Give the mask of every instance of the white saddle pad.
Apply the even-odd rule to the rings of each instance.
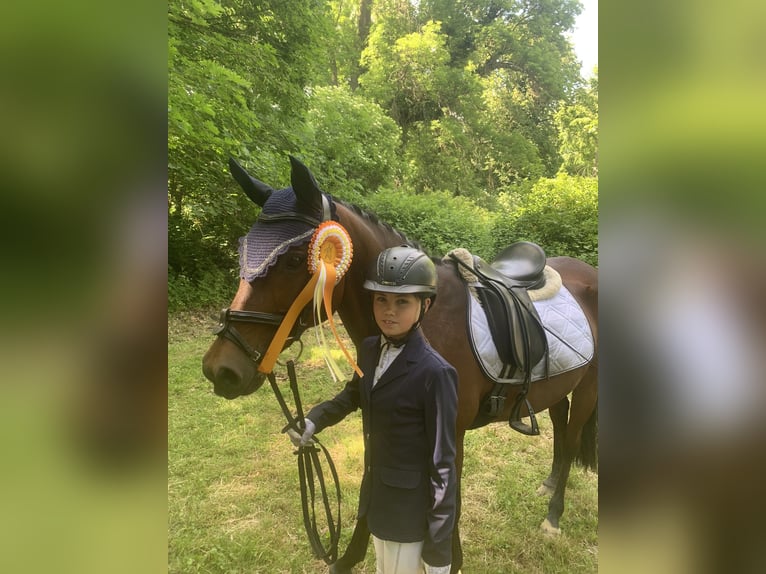
[[[545,329],[549,350],[548,376],[554,376],[581,367],[593,358],[595,350],[593,336],[587,320],[580,306],[568,290],[563,285],[558,293],[551,298],[533,302]],[[470,305],[470,328],[476,351],[485,371],[493,377],[498,377],[502,370],[503,365],[493,341],[484,309],[474,296],[469,295]],[[532,369],[531,381],[543,380],[546,376],[545,357]]]

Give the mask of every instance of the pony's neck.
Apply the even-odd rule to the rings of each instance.
[[[367,271],[383,249],[404,243],[406,239],[392,228],[362,215],[343,204],[335,203],[339,221],[349,233],[353,244],[353,258],[351,266],[344,279],[342,300],[337,309],[345,328],[357,349],[364,338],[380,333],[374,321],[370,294],[363,287]]]

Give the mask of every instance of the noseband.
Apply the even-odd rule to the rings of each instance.
[[[284,318],[284,314],[280,314],[234,310],[227,308],[221,311],[218,328],[214,331],[215,335],[228,339],[241,349],[256,365],[260,364],[262,353],[252,348],[232,323],[236,322],[250,324],[273,325],[277,327],[281,324]],[[293,328],[287,340],[288,344],[300,339],[301,334],[310,326],[304,320],[302,313]]]

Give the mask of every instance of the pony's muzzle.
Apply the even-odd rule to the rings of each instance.
[[[203,357],[202,371],[206,378],[213,383],[215,394],[224,398],[231,399],[250,394],[258,389],[263,383],[266,377],[261,373],[257,372],[255,363],[247,358],[236,348],[231,349],[235,352],[226,353],[226,345],[219,339]]]

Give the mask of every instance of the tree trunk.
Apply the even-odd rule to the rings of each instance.
[[[371,17],[373,4],[373,0],[360,0],[358,24],[357,28],[358,32],[358,53],[359,57],[366,46],[371,26]],[[362,72],[360,65],[356,65],[353,69],[349,82],[352,90],[356,90],[358,86],[358,79]]]

